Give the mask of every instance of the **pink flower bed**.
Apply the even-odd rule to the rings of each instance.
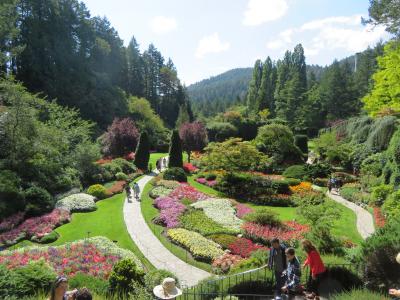
[[[268,226],[264,226],[249,222],[247,222],[242,225],[242,229],[245,231],[245,235],[250,238],[256,240],[261,240],[267,242],[276,237],[283,241],[300,240],[304,238],[304,234],[309,231],[309,226],[296,223],[296,222],[291,221],[283,223],[285,226],[280,228]]]
[[[4,219],[0,224],[0,232],[3,232],[11,230],[21,223],[24,219],[25,214],[23,212],[19,212],[9,217]]]
[[[266,251],[269,249],[268,248],[254,243],[250,240],[245,238],[239,238],[233,243],[228,247],[232,254],[238,255],[244,258],[246,258],[250,257],[251,253],[253,252],[261,249]]]
[[[217,183],[217,181],[215,180],[207,180],[204,178],[197,178],[196,181],[201,184],[206,185],[210,187],[212,187],[216,185]]]
[[[13,229],[0,235],[0,244],[5,245],[3,244],[10,245],[17,243],[21,239],[25,238],[30,239],[34,237],[37,238],[41,238],[47,234],[53,231],[53,229],[62,224],[69,222],[70,218],[70,212],[66,210],[58,209],[54,209],[51,213],[38,217],[29,218],[16,228]]]
[[[183,166],[183,168],[186,172],[191,173],[195,172],[199,169],[192,164],[190,163],[184,163]]]
[[[188,199],[193,202],[204,200],[205,200],[211,197],[201,192],[200,192],[193,187],[186,184],[181,184],[178,188],[174,189],[168,196],[175,199],[180,200],[184,198]]]
[[[179,224],[179,216],[185,211],[186,207],[176,199],[169,197],[160,197],[155,200],[155,205],[159,210],[160,208],[160,214],[158,218],[162,223],[166,225],[167,228],[173,228],[178,226]]]
[[[238,203],[236,206],[236,213],[237,217],[241,218],[250,213],[254,212],[254,210],[246,205],[244,204]]]

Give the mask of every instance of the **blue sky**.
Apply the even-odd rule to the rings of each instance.
[[[84,0],[92,15],[106,16],[127,45],[133,34],[144,51],[152,42],[161,52],[165,58],[170,57],[176,65],[180,79],[187,85],[234,68],[252,66],[257,58],[265,59],[269,55],[275,60],[280,58],[286,49],[291,49],[298,43],[302,43],[305,49],[307,63],[325,65],[330,63],[336,58],[342,58],[364,49],[369,45],[373,46],[380,40],[388,40],[388,35],[382,27],[371,28],[361,25],[361,16],[368,17],[369,0],[161,0]]]

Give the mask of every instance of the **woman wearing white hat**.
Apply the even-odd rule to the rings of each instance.
[[[390,289],[389,292],[390,295],[396,297],[400,298],[400,288],[399,290],[395,289]],[[397,264],[398,262],[400,265],[400,253],[398,253],[396,257]]]
[[[155,287],[154,286],[153,292],[155,296],[159,299],[173,299],[180,295],[182,295],[182,291],[178,288],[176,287],[176,283],[175,279],[171,278],[165,278],[162,283],[162,284]]]

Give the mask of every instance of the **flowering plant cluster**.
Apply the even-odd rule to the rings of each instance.
[[[150,191],[149,196],[155,199],[159,197],[164,197],[168,195],[172,192],[172,189],[164,187],[165,186],[156,186]]]
[[[181,228],[174,229],[169,229],[167,232],[168,237],[173,241],[178,244],[189,250],[189,251],[195,258],[209,262],[210,262],[223,255],[224,251],[222,250],[220,245],[204,237],[198,233]]]
[[[254,243],[250,240],[245,238],[238,238],[235,242],[230,245],[229,244],[229,249],[232,253],[240,256],[244,258],[248,258],[253,252],[262,249],[262,250],[266,250],[268,249],[264,246],[258,245]]]
[[[298,185],[292,186],[289,187],[291,192],[295,194],[303,195],[308,193],[313,192],[312,185],[311,183],[307,182],[302,182]]]
[[[379,228],[385,227],[384,226],[386,222],[385,218],[380,207],[374,207],[373,210],[374,217],[376,226]]]
[[[179,226],[179,217],[186,209],[185,205],[175,198],[169,197],[160,197],[155,200],[155,206],[160,210],[160,214],[157,219],[168,228],[173,228]]]
[[[184,168],[185,172],[189,173],[193,173],[199,170],[198,169],[198,168],[193,165],[194,164],[188,163],[184,163],[183,166],[183,170]]]
[[[89,238],[91,239],[82,240],[56,247],[30,247],[12,251],[4,251],[0,253],[0,263],[5,264],[7,268],[12,269],[26,265],[31,261],[44,260],[60,275],[64,274],[72,278],[78,271],[88,275],[107,280],[115,263],[124,258],[132,258],[140,269],[141,264],[132,252],[119,248],[111,241],[104,237]]]
[[[0,232],[3,232],[11,230],[17,226],[24,220],[25,214],[26,213],[20,212],[17,213],[9,217],[4,219],[0,224]]]
[[[250,213],[254,212],[254,210],[248,206],[244,204],[238,203],[236,205],[236,214],[238,218],[242,218],[246,215]]]
[[[213,269],[215,273],[227,273],[230,269],[230,268],[238,263],[244,259],[242,257],[238,255],[234,255],[229,253],[225,253],[224,255],[214,260],[212,264]]]
[[[171,180],[167,180],[161,179],[154,184],[157,186],[162,186],[164,187],[172,190],[178,188],[180,186],[179,182]]]
[[[208,180],[205,178],[197,178],[196,181],[201,184],[206,185],[210,187],[216,186],[217,182],[216,180]]]
[[[70,221],[70,213],[68,210],[60,209],[54,209],[51,213],[38,217],[28,218],[30,219],[25,220],[22,224],[8,232],[6,232],[0,235],[0,245],[12,245],[16,243],[22,239],[39,239],[53,231],[54,228]]]
[[[276,237],[283,241],[290,242],[293,240],[300,240],[304,238],[304,234],[309,231],[309,226],[305,225],[299,224],[294,221],[284,222],[284,226],[278,227],[274,227],[266,225],[260,225],[255,223],[247,222],[243,224],[242,228],[245,232],[245,236],[253,240],[269,243],[271,239]]]
[[[174,198],[180,200],[184,198],[188,199],[193,202],[209,199],[209,196],[205,194],[200,192],[193,187],[186,184],[180,184],[180,186],[171,192],[168,196],[172,198]]]
[[[120,181],[116,181],[111,187],[106,190],[106,192],[108,196],[112,196],[116,194],[122,193],[124,189],[124,187],[126,183],[126,181],[122,180]]]
[[[197,202],[191,205],[193,207],[197,209],[203,209],[204,213],[211,219],[225,227],[233,230],[238,233],[240,230],[243,221],[236,216],[236,212],[232,205],[231,201],[228,199],[208,199],[208,200]]]
[[[79,194],[74,194],[66,197],[58,201],[57,202],[55,207],[59,209],[69,210],[71,212],[86,212],[93,211],[97,209],[97,207],[95,203],[95,197],[88,194],[82,193],[77,193]]]

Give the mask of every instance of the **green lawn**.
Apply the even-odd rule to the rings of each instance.
[[[152,170],[156,168],[156,163],[158,159],[164,157],[168,155],[168,153],[152,153],[150,156],[149,166],[151,163]]]

